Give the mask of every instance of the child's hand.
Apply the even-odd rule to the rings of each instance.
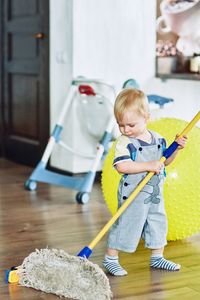
[[[159,161],[152,161],[148,162],[148,170],[146,171],[157,173],[155,174],[159,174],[162,170],[164,167],[164,163],[163,163]]]
[[[177,134],[175,139],[178,144],[179,144],[178,149],[182,149],[185,148],[187,140],[187,136],[183,135],[185,136],[179,137],[179,135]]]

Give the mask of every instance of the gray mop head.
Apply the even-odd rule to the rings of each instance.
[[[112,294],[108,279],[104,273],[98,265],[94,264],[88,260],[80,257],[70,255],[62,250],[45,248],[45,249],[37,250],[25,258],[21,266],[19,267],[18,272],[20,279],[19,283],[23,286],[30,287],[47,293],[51,293],[73,299],[86,300],[108,300],[112,298]]]

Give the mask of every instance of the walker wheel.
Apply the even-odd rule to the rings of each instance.
[[[84,204],[88,203],[89,199],[89,194],[85,192],[78,192],[76,195],[76,201],[80,204]]]
[[[37,189],[37,185],[36,181],[31,180],[27,180],[25,183],[25,189],[31,191],[33,191]]]

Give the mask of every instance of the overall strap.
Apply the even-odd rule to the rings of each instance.
[[[135,149],[137,149],[141,146],[139,141],[137,140],[139,139],[133,138],[129,138],[130,144],[132,144],[133,145]]]
[[[136,157],[136,154],[137,150],[141,148],[141,146],[138,140],[134,138],[129,138],[130,143],[127,145],[129,146],[127,146],[130,153],[131,159],[135,161]]]
[[[160,143],[160,139],[162,138],[159,134],[153,131],[149,130],[149,131],[153,137],[155,142],[155,144],[159,144]]]
[[[156,145],[158,145],[158,148],[162,147],[163,153],[166,148],[166,142],[164,138],[159,134],[157,132],[151,131],[149,130],[153,136],[155,140]]]

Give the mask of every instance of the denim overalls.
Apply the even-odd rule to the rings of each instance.
[[[110,248],[128,252],[135,252],[141,237],[145,239],[145,247],[152,249],[158,249],[164,247],[167,243],[166,239],[167,231],[167,222],[164,204],[163,195],[164,169],[160,174],[154,175],[115,223],[110,230],[108,240],[108,247]],[[162,157],[163,149],[160,137],[156,132],[150,132],[152,136],[152,141],[150,145],[134,138],[129,138],[130,142],[129,147],[131,153],[131,157],[134,161],[139,162],[158,160]],[[122,176],[119,184],[118,193],[118,207],[121,206],[142,179],[146,176],[147,172],[143,173],[133,174]]]

